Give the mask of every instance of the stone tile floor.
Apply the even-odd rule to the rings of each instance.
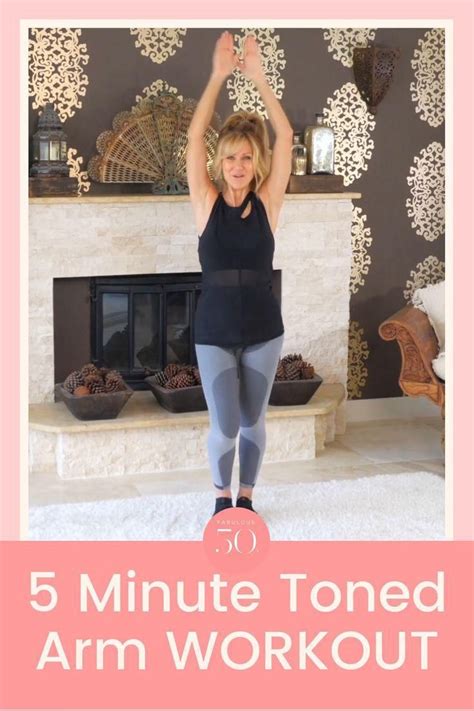
[[[291,482],[313,482],[334,479],[355,478],[380,474],[395,474],[404,472],[429,471],[444,477],[445,467],[444,456],[441,442],[442,420],[436,417],[407,420],[383,420],[348,423],[345,434],[339,435],[313,460],[270,463],[262,465],[258,484],[267,486]],[[63,481],[53,474],[49,475],[43,474],[30,477],[29,486],[30,505],[38,505],[132,497],[142,495],[184,493],[190,491],[212,491],[209,469],[205,468],[123,477]],[[233,475],[234,487],[238,486],[238,466]]]

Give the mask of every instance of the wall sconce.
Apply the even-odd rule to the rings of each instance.
[[[353,66],[356,85],[370,112],[375,115],[379,103],[385,95],[392,81],[396,62],[400,56],[400,48],[373,46],[353,48]]]

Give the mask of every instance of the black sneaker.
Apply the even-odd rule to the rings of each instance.
[[[232,508],[233,506],[231,497],[216,497],[215,502],[215,509],[213,515],[215,515],[228,508]]]
[[[245,496],[242,496],[237,498],[236,503],[236,507],[239,507],[247,509],[253,511],[257,513],[254,508],[253,508],[251,499]]]

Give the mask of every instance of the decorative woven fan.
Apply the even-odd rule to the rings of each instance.
[[[194,99],[179,100],[176,96],[164,92],[155,96],[144,99],[130,111],[117,114],[113,121],[113,131],[105,131],[98,136],[96,143],[99,154],[92,157],[88,163],[87,171],[92,180],[103,183],[151,183],[153,194],[180,194],[189,193],[186,172],[187,131],[197,103]],[[211,166],[217,144],[218,132],[213,126],[209,126],[204,136],[207,154],[207,169],[212,180]],[[213,118],[213,124],[217,126],[221,122],[216,112]]]

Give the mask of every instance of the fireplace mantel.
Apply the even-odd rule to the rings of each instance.
[[[189,202],[189,195],[150,195],[146,194],[138,195],[131,195],[124,194],[120,195],[96,196],[60,197],[41,197],[29,198],[29,204],[34,205],[80,204],[121,203],[129,203],[127,204],[154,202]],[[351,192],[338,192],[336,193],[289,193],[285,194],[285,201],[302,200],[355,200],[361,198],[361,193]]]

